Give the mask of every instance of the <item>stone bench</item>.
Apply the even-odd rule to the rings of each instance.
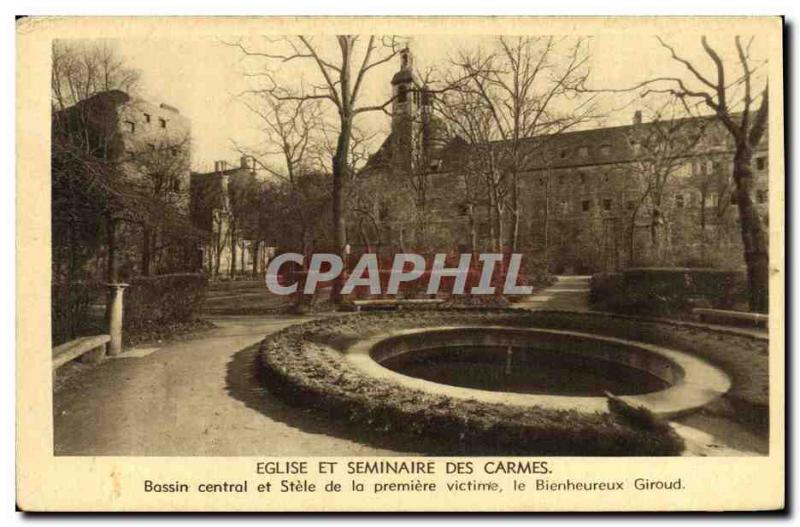
[[[404,306],[415,306],[438,305],[443,303],[444,299],[375,299],[371,300],[354,300],[352,303],[358,313],[363,309],[396,309],[400,310]]]
[[[78,338],[55,347],[52,351],[52,367],[54,371],[61,366],[79,357],[83,356],[84,360],[88,362],[99,362],[105,356],[106,350],[106,346],[110,341],[110,335],[93,335]]]
[[[768,324],[768,315],[759,313],[725,310],[705,308],[693,308],[693,312],[701,322],[705,322],[736,325],[745,325],[766,328]]]

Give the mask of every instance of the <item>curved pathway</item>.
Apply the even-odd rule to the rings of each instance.
[[[360,435],[358,442],[336,421],[284,403],[267,391],[265,382],[259,378],[256,357],[258,345],[266,335],[310,317],[256,316],[218,316],[212,319],[218,328],[156,348],[136,348],[126,351],[121,357],[96,365],[70,364],[72,372],[54,395],[54,448],[56,455],[201,456],[372,456],[415,455],[396,440],[379,435],[372,437]],[[764,441],[726,420],[698,413],[673,423],[688,443],[687,455],[746,455],[764,451]],[[554,285],[530,296],[514,306],[527,309],[588,310],[588,276],[560,276]]]
[[[169,344],[158,349],[128,349],[122,357],[93,366],[81,366],[55,395],[54,440],[56,455],[253,456],[323,455],[327,456],[400,455],[398,445],[389,445],[392,450],[355,442],[326,420],[280,402],[266,390],[258,378],[254,361],[259,343],[265,335],[306,319],[281,317],[226,317],[213,320],[219,327],[191,339]]]
[[[557,276],[554,284],[533,294],[514,304],[515,308],[530,309],[542,309],[584,311],[589,310],[588,296],[590,276],[579,276]]]

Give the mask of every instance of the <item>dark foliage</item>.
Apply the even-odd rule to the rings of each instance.
[[[184,273],[134,278],[125,293],[124,327],[128,330],[134,330],[153,325],[163,325],[191,321],[197,318],[201,311],[206,294],[207,284],[207,277],[202,274]]]

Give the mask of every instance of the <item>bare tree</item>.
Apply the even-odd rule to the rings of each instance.
[[[462,88],[476,94],[490,115],[495,135],[501,142],[492,154],[501,154],[492,167],[497,173],[491,177],[497,181],[491,188],[507,189],[511,218],[510,232],[507,236],[502,232],[505,196],[497,195],[491,196],[494,203],[495,227],[501,244],[507,243],[513,251],[517,249],[522,205],[520,199],[520,175],[530,156],[535,155],[548,139],[597,117],[593,95],[582,94],[585,82],[590,72],[588,44],[586,40],[547,36],[543,37],[498,37],[494,52],[486,54],[479,52],[472,54],[462,53],[456,63],[472,80]]]
[[[638,181],[639,190],[628,220],[628,255],[629,263],[635,261],[635,237],[636,223],[645,204],[650,203],[650,238],[654,256],[658,260],[662,258],[663,232],[668,219],[663,209],[665,191],[670,187],[673,177],[687,162],[687,158],[692,155],[697,145],[704,136],[709,120],[690,119],[684,112],[683,107],[674,100],[670,100],[654,111],[648,122],[635,124],[625,135],[626,140],[633,153],[633,161],[630,166],[633,175]]]
[[[250,148],[237,145],[237,149],[242,153],[251,157],[256,165],[271,175],[285,182],[289,192],[296,199],[290,213],[301,228],[301,240],[303,254],[309,255],[311,251],[311,225],[313,221],[308,217],[317,213],[305,206],[298,180],[305,171],[312,170],[316,161],[315,157],[316,145],[322,138],[320,132],[324,127],[319,100],[285,99],[276,96],[271,91],[247,93],[242,101],[259,120],[263,137],[261,144]],[[273,162],[276,157],[280,160],[277,164]]]
[[[241,41],[235,44],[246,56],[266,59],[275,65],[301,61],[311,64],[317,73],[317,82],[309,86],[302,85],[289,87],[278,85],[269,69],[259,72],[266,82],[263,91],[282,101],[322,101],[333,106],[339,121],[336,149],[332,161],[332,210],[334,241],[338,252],[343,255],[346,242],[346,227],[344,205],[348,160],[355,117],[361,114],[376,111],[384,111],[391,104],[392,99],[372,105],[361,105],[361,92],[370,70],[388,62],[400,52],[400,43],[397,38],[369,36],[362,46],[363,39],[356,35],[337,35],[334,40],[339,52],[335,59],[328,59],[323,53],[322,47],[311,38],[306,36],[286,37],[276,40],[267,39],[267,50],[256,50]],[[332,290],[332,299],[337,303],[340,299],[341,280],[337,280]]]
[[[759,66],[750,55],[753,37],[744,42],[740,36],[735,37],[734,42],[737,58],[735,66],[725,62],[704,35],[700,42],[702,49],[713,64],[712,74],[705,73],[694,63],[678,54],[674,47],[659,39],[662,46],[669,52],[672,59],[685,67],[688,77],[659,77],[640,83],[638,87],[647,87],[645,93],[668,94],[684,102],[687,112],[703,106],[711,110],[731,136],[735,147],[733,163],[733,179],[736,189],[736,199],[739,212],[741,234],[747,271],[750,310],[760,312],[768,312],[769,260],[766,232],[762,219],[754,206],[752,195],[754,176],[752,166],[753,152],[764,136],[768,126],[768,86],[764,86],[758,95],[754,74]]]
[[[54,111],[60,111],[92,96],[100,92],[116,89],[128,92],[137,89],[140,79],[140,72],[127,66],[111,44],[103,41],[87,43],[54,40],[52,50],[51,87],[51,100]]]
[[[137,71],[126,66],[113,47],[106,42],[72,43],[56,40],[52,49],[53,64],[51,71],[51,104],[53,116],[52,167],[54,215],[53,228],[71,230],[69,221],[62,221],[61,214],[73,220],[92,221],[102,218],[104,230],[95,225],[92,243],[96,242],[98,231],[105,231],[106,280],[116,281],[117,270],[115,257],[117,230],[122,215],[131,202],[130,190],[125,183],[124,162],[119,154],[119,138],[116,128],[104,121],[98,108],[86,102],[100,92],[111,90],[131,91],[136,88],[139,78]],[[75,231],[63,237],[53,237],[56,244],[68,239],[80,246],[84,242],[74,237]],[[77,264],[70,255],[69,281],[73,279]],[[67,252],[73,256],[81,251],[74,247]]]
[[[158,144],[142,145],[126,159],[129,168],[133,168],[140,177],[132,178],[128,183],[130,189],[128,201],[130,211],[125,218],[130,222],[140,224],[142,229],[141,274],[148,277],[151,273],[153,260],[158,261],[163,250],[169,248],[177,249],[181,256],[187,256],[183,247],[193,233],[187,217],[188,208],[186,182],[186,177],[190,170],[190,135],[185,135],[165,138]]]

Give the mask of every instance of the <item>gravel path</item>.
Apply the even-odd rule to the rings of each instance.
[[[109,360],[95,367],[81,369],[55,395],[54,441],[56,455],[253,456],[323,455],[328,456],[375,456],[398,455],[396,451],[360,443],[346,438],[346,431],[305,411],[288,406],[273,397],[258,378],[254,362],[258,344],[264,336],[303,319],[282,317],[221,317],[212,321],[219,327],[196,338],[166,345],[158,349],[135,349],[127,351],[130,357]]]

